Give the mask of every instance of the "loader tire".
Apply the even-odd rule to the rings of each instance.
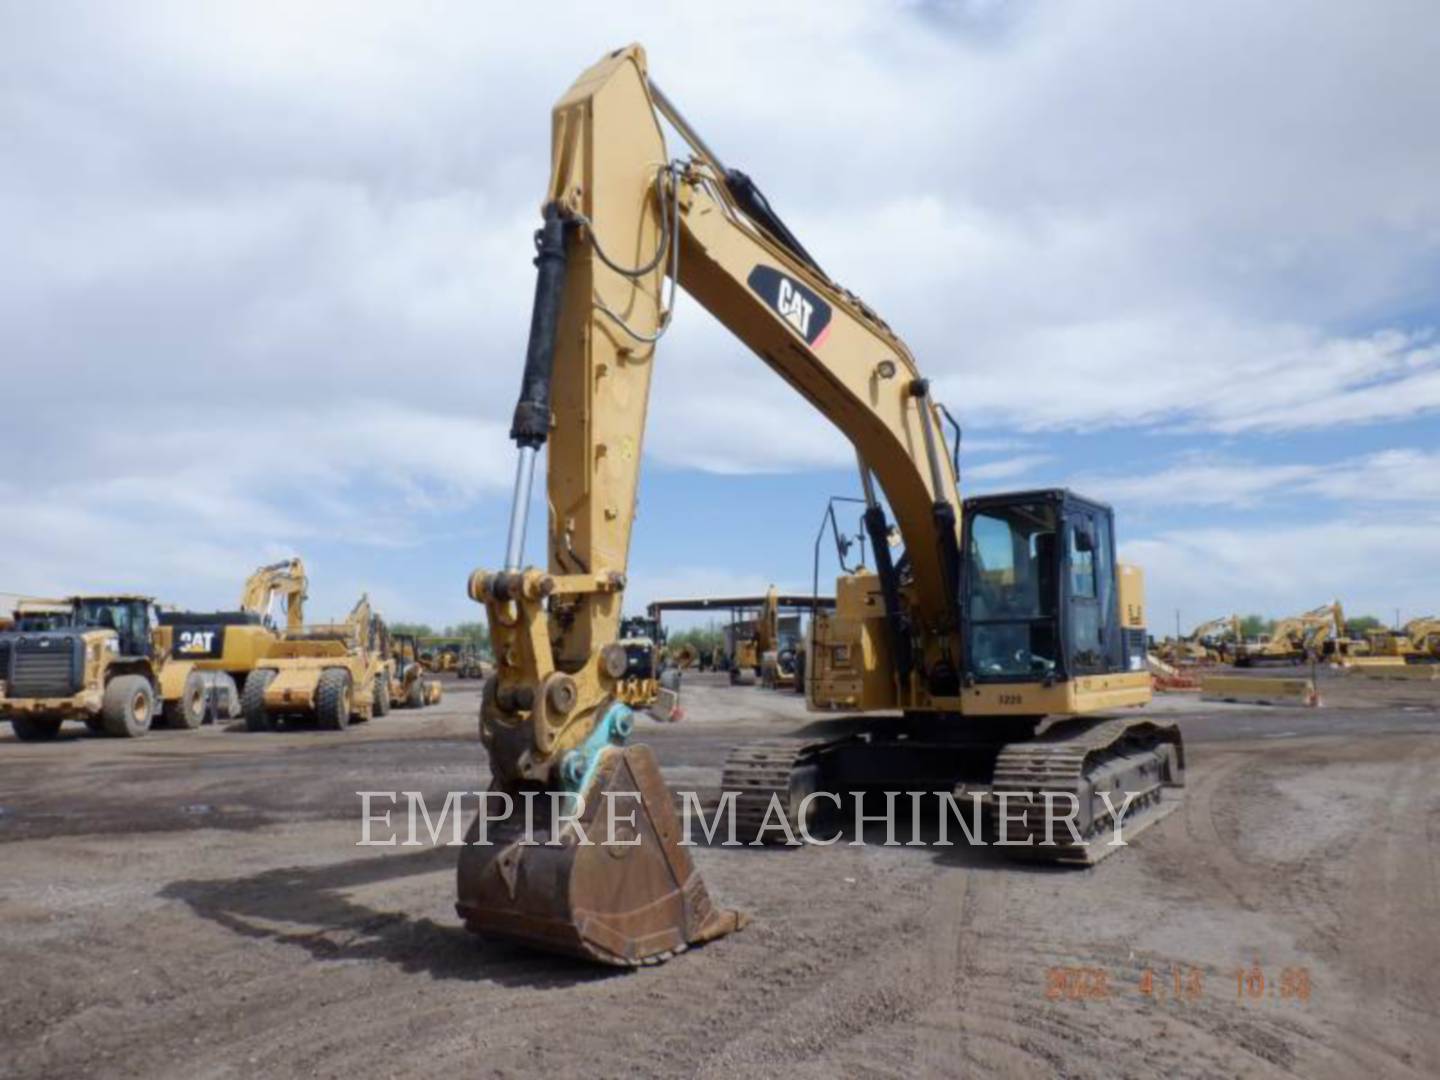
[[[248,732],[269,732],[277,730],[280,725],[278,715],[272,715],[267,709],[264,701],[265,691],[277,674],[273,669],[258,669],[251,672],[246,678],[241,698],[241,709]]]
[[[207,689],[204,678],[200,672],[192,671],[187,677],[178,700],[164,702],[163,710],[166,727],[178,730],[195,729],[201,726],[205,718],[207,702]]]
[[[414,709],[422,708],[425,704],[424,696],[423,677],[417,677],[412,683],[408,690],[406,698],[406,707]]]
[[[388,676],[383,673],[375,677],[375,684],[373,696],[373,715],[379,717],[386,716],[390,712],[392,705]]]
[[[139,675],[119,675],[106,686],[103,697],[102,714],[105,730],[112,736],[133,738],[146,734],[152,726],[155,712],[155,693],[148,679]]]
[[[54,740],[59,734],[63,721],[57,717],[29,716],[16,716],[11,719],[11,725],[17,739],[21,741],[34,742]]]
[[[315,708],[316,717],[320,726],[328,730],[345,730],[351,721],[352,693],[350,674],[343,669],[329,668],[321,673],[316,689]]]

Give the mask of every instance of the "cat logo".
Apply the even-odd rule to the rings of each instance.
[[[814,310],[813,306],[795,287],[794,283],[787,278],[781,278],[779,284],[777,308],[782,316],[804,337],[808,338],[808,329]]]
[[[832,314],[831,306],[810,288],[773,267],[756,265],[746,280],[749,287],[775,311],[785,323],[809,345],[815,348],[822,346],[830,325]]]
[[[187,630],[179,632],[177,644],[177,653],[184,655],[210,655],[213,651],[216,634],[214,630]]]

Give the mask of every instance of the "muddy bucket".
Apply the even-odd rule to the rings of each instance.
[[[527,838],[524,802],[519,799],[507,820],[489,823],[486,843],[479,843],[479,821],[473,822],[459,861],[457,911],[471,931],[601,963],[623,966],[657,963],[676,953],[739,929],[746,920],[739,913],[716,908],[681,839],[679,818],[650,748],[639,745],[605,752],[597,764],[576,828],[551,821],[548,794],[542,793],[534,800],[533,825]]]

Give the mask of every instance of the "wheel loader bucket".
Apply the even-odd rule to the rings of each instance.
[[[502,822],[490,821],[482,842],[479,821],[473,822],[459,861],[457,911],[470,930],[484,936],[508,939],[546,950],[620,967],[658,963],[679,952],[738,930],[749,920],[738,912],[716,908],[681,839],[680,825],[671,794],[648,746],[638,745],[602,754],[577,819],[580,830],[551,817],[546,793],[535,798],[532,830],[527,844],[524,804],[517,799],[513,814]]]

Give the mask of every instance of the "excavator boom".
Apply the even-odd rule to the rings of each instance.
[[[286,606],[286,630],[293,631],[304,625],[304,602],[307,597],[308,581],[303,561],[297,557],[258,568],[247,580],[242,590],[240,609],[245,612],[263,617],[268,616],[276,599],[284,599]]]

